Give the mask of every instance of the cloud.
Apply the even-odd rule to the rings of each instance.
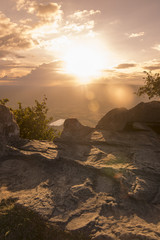
[[[66,25],[64,27],[65,32],[71,32],[69,31],[73,32],[77,32],[78,33],[86,31],[91,30],[93,29],[95,24],[94,25],[94,21],[88,21],[88,22],[81,24],[73,23],[69,23]]]
[[[67,17],[66,21],[64,25],[63,30],[67,33],[87,33],[93,36],[94,36],[94,34],[93,30],[95,26],[95,21],[93,20],[93,16],[97,14],[102,13],[98,10],[84,10],[82,11],[77,11]]]
[[[15,49],[13,50],[20,49],[24,49],[31,48],[33,46],[33,42],[35,43],[31,38],[26,36],[25,34],[24,36],[22,32],[21,34],[21,30],[20,32],[14,33],[13,32],[0,38],[0,48],[5,46],[5,48],[10,49]]]
[[[145,33],[143,32],[138,32],[140,33],[135,33],[127,34],[129,38],[137,38],[143,36],[144,36]]]
[[[51,3],[45,4],[39,3],[41,4],[37,4],[35,10],[36,8],[37,14],[37,15],[41,16],[46,15],[51,15],[49,14],[53,15],[57,14],[57,13],[60,8],[60,6],[56,3]]]
[[[11,57],[8,58],[8,61],[6,57],[3,59],[4,58],[0,58],[0,76],[1,80],[3,77],[3,80],[7,78],[7,80],[10,79],[15,79],[17,77],[23,76],[27,74],[33,69],[36,67],[31,63],[31,64],[25,63],[25,60],[23,63],[22,59],[17,58],[16,54],[14,52],[13,54],[14,55],[12,58],[12,53],[11,52]],[[19,56],[22,57],[24,56]]]
[[[20,55],[13,52],[8,51],[4,50],[0,50],[0,58],[3,58],[8,56],[12,56],[18,58],[25,58],[25,56]]]
[[[158,44],[153,47],[152,48],[156,50],[160,51],[160,44]]]
[[[25,76],[17,78],[17,77],[14,79],[15,83],[18,83],[18,85],[25,86],[51,86],[64,84],[62,85],[67,85],[71,83],[75,83],[75,81],[74,77],[69,75],[62,71],[63,63],[62,61],[56,61],[48,64],[41,64],[41,65],[37,67],[28,74]],[[10,78],[6,76],[0,79],[1,80],[10,80]]]
[[[3,14],[0,10],[0,37],[2,37],[6,35],[11,34],[9,33],[13,31],[13,28],[14,30],[17,26],[17,24],[12,22],[11,22],[10,18],[6,17],[5,14]]]
[[[99,79],[95,80],[94,83],[98,83],[115,84],[129,84],[138,85],[143,83],[144,81],[143,76],[144,78],[144,74],[141,70],[141,72],[136,71],[136,72],[127,73],[123,72],[118,72],[115,70],[111,71],[113,72],[109,72],[105,75]]]
[[[11,74],[13,70],[13,68],[17,67],[17,71],[22,69],[18,69],[18,66],[14,65],[13,62],[9,61],[3,63],[2,69],[6,68],[6,69],[1,76],[0,81],[2,80],[3,81],[3,85],[5,85],[5,80],[8,85],[10,81],[13,85],[13,83],[19,86],[33,86],[37,87],[42,86],[40,87],[51,86],[71,86],[78,84],[78,83],[77,79],[73,76],[68,74],[64,71],[63,67],[64,62],[60,61],[56,61],[46,64],[41,64],[41,65],[37,67],[31,66],[33,70],[29,71],[31,72],[27,74],[26,75],[21,77],[17,77],[16,75]],[[103,77],[97,78],[93,80],[93,83],[99,83],[97,84],[104,83],[110,84],[117,83],[129,83],[136,84],[143,80],[143,73],[130,73],[130,74],[122,72],[119,72],[115,70],[107,70],[109,71],[105,71],[105,73]],[[10,74],[5,74],[5,72],[10,70]],[[21,68],[25,67],[26,66],[21,66]],[[0,64],[1,66],[1,61]]]
[[[118,19],[116,19],[108,23],[111,25],[116,25],[120,23],[120,20]]]
[[[10,55],[10,52],[5,50],[0,50],[0,58],[3,58],[7,56],[8,55]]]
[[[154,59],[147,61],[141,64],[141,69],[145,70],[146,71],[151,71],[160,70],[160,59],[158,59],[154,58]]]
[[[18,0],[17,3],[17,9],[18,11],[23,10],[31,14],[35,14],[39,19],[37,24],[38,26],[41,25],[48,23],[51,23],[57,20],[61,20],[62,15],[63,11],[59,9],[62,8],[60,7],[62,6],[56,3],[51,2],[47,3],[38,3],[37,1],[25,0]]]
[[[27,33],[27,30],[23,27],[13,22],[1,12],[0,13],[0,50],[8,51],[9,50],[25,49],[30,48],[35,44],[36,44],[36,41],[34,41],[29,33]]]
[[[137,66],[137,64],[131,63],[122,63],[124,64],[120,64],[116,67],[114,68],[119,69],[123,69],[135,67]]]
[[[143,67],[144,69],[149,71],[160,70],[160,65],[151,65]]]
[[[97,14],[101,13],[100,10],[88,10],[90,11],[86,10],[82,10],[84,11],[77,11],[70,15],[69,16],[70,20],[71,19],[77,20],[78,18],[78,20],[84,18],[89,18],[89,17],[94,15]]]
[[[61,20],[62,16],[62,13],[64,13],[60,10],[61,6],[56,3],[47,3],[49,4],[39,3],[41,4],[36,4],[34,9],[34,13],[35,13],[38,18],[39,16],[39,18],[41,22],[40,24],[53,23],[53,22]]]

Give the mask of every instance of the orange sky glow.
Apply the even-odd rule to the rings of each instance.
[[[116,83],[141,84],[143,80],[143,72],[152,70],[156,72],[160,70],[160,38],[159,27],[160,17],[159,13],[160,1],[156,0],[152,1],[148,0],[135,1],[121,0],[80,1],[69,0],[59,1],[35,0],[7,0],[0,3],[0,85],[10,84],[21,85],[42,85],[46,86],[97,83]],[[32,81],[35,77],[40,79]]]

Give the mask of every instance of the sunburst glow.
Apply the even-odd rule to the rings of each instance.
[[[100,77],[101,71],[105,66],[105,61],[103,52],[96,48],[96,47],[84,45],[76,45],[78,46],[74,46],[70,49],[68,51],[65,58],[66,66],[66,71],[70,74],[71,74],[75,75],[80,83],[87,83],[89,82],[94,78]]]

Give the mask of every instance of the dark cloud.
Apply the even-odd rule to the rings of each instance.
[[[58,11],[60,7],[57,3],[51,3],[45,4],[42,3],[35,5],[36,11],[37,9],[37,14],[41,16],[44,15],[53,14],[57,14]]]
[[[27,58],[25,56],[17,54],[14,54],[15,57],[21,59]],[[11,54],[12,54],[12,53],[11,52]]]
[[[119,69],[123,69],[135,67],[138,65],[136,64],[129,63],[131,64],[127,63],[123,63],[125,64],[120,64],[116,67],[114,68]]]
[[[15,68],[17,67],[17,64],[10,60],[0,60],[0,70],[3,70]],[[18,65],[19,67],[19,64]]]
[[[31,48],[33,44],[33,40],[28,36],[28,38],[19,32],[20,33],[16,32],[18,33],[12,33],[4,36],[0,38],[0,48],[5,48],[3,47],[10,49],[12,48],[17,49],[24,49]]]
[[[152,71],[156,70],[160,70],[160,65],[152,65],[148,66],[142,68],[149,71],[151,71],[154,70]]]
[[[10,53],[9,51],[1,50],[0,51],[0,58],[3,58],[11,54]]]

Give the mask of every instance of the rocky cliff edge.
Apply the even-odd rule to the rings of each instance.
[[[115,119],[115,128],[107,129],[100,124],[95,128],[86,127],[81,124],[75,119],[67,119],[60,139],[55,139],[55,142],[22,140],[18,138],[18,129],[9,111],[5,109],[8,115],[8,119],[13,120],[12,124],[6,125],[6,120],[3,119],[3,114],[0,115],[1,131],[1,136],[4,140],[2,145],[0,165],[0,200],[12,197],[16,199],[18,203],[28,207],[38,212],[51,222],[55,223],[70,231],[75,231],[79,230],[86,233],[94,240],[155,240],[160,239],[160,136],[158,131],[159,127],[159,118],[155,118],[148,121],[136,118],[136,113],[135,109],[133,120],[129,116],[129,127],[126,127],[128,123],[127,120],[121,129],[117,129],[117,123]],[[16,136],[16,140],[11,142],[5,136],[10,136],[10,129],[12,134]],[[123,109],[122,113],[117,120],[124,118],[124,111],[130,111]],[[3,126],[9,126],[7,133],[4,133]],[[160,108],[155,108],[155,101],[154,104],[154,110],[159,114]],[[114,117],[116,112],[122,112],[118,110],[114,110]],[[111,113],[108,114],[111,122]],[[108,121],[103,118],[103,123]],[[158,102],[156,106],[160,106]]]

